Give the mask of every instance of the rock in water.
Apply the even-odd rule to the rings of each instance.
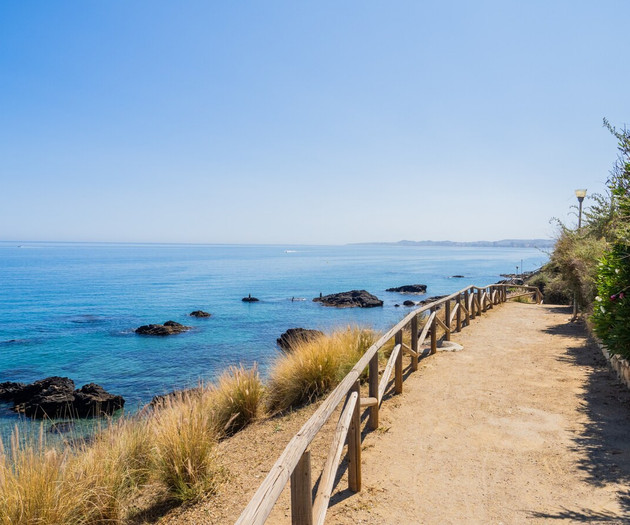
[[[258,298],[250,296],[252,295],[250,294],[246,297],[242,298],[242,301],[245,302],[258,302],[259,300]]]
[[[151,324],[138,327],[134,332],[141,335],[148,335],[163,336],[177,334],[190,330],[192,328],[173,321],[172,321],[168,321],[163,324]]]
[[[23,390],[26,384],[22,383],[8,382],[0,383],[0,401],[4,401],[11,402],[17,394]]]
[[[411,285],[404,285],[399,287],[391,288],[386,289],[386,291],[391,292],[405,293],[418,294],[426,293],[427,285],[421,284],[415,284]]]
[[[293,345],[313,340],[318,338],[324,336],[323,332],[316,330],[300,328],[290,328],[277,339],[277,345],[286,352],[293,350]]]
[[[322,296],[312,299],[316,302],[320,302],[325,306],[330,306],[342,308],[347,307],[359,307],[366,308],[383,306],[383,301],[379,299],[375,296],[364,290],[351,290],[353,291],[344,292]]]
[[[14,390],[10,398],[3,398],[14,403],[13,410],[32,418],[77,418],[94,417],[102,415],[110,415],[117,410],[123,407],[125,402],[121,396],[115,396],[107,392],[101,387],[93,383],[87,385],[75,391],[73,381],[66,377],[54,376],[28,384]]]
[[[211,316],[211,314],[207,312],[201,310],[198,310],[194,311],[189,314],[191,317],[202,318],[207,318]]]
[[[117,395],[113,395],[105,391],[101,386],[94,383],[89,383],[74,392],[73,415],[80,418],[93,417],[104,415],[109,415],[123,407],[125,402],[122,396]]]
[[[405,300],[403,303],[403,305],[409,307],[414,306],[417,304],[413,301],[409,300]]]

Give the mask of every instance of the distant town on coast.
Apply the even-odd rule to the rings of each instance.
[[[432,240],[417,241],[403,240],[395,242],[377,242],[351,243],[354,245],[386,245],[409,246],[442,246],[465,247],[504,247],[527,248],[552,248],[556,241],[552,239],[505,239],[497,241],[474,241],[462,242],[445,240],[443,241],[430,241]]]

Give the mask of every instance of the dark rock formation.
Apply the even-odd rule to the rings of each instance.
[[[74,400],[72,413],[74,417],[85,418],[111,414],[124,406],[124,399],[120,396],[113,395],[107,392],[99,385],[91,383],[82,387],[74,392]]]
[[[151,324],[138,327],[134,332],[141,335],[146,335],[163,336],[176,334],[190,330],[192,328],[173,321],[172,321],[168,321],[163,324]]]
[[[207,312],[201,310],[198,310],[194,311],[189,314],[191,317],[202,318],[207,318],[211,317],[211,314]]]
[[[454,275],[450,277],[453,278],[459,278],[457,279],[465,278],[465,276],[461,275]]]
[[[403,303],[403,305],[409,307],[414,306],[417,304],[413,301],[409,300],[405,300]]]
[[[125,402],[121,396],[115,396],[106,392],[101,386],[91,383],[75,391],[75,384],[70,378],[54,376],[25,385],[18,383],[4,383],[0,385],[3,389],[3,401],[14,402],[13,410],[33,418],[55,418],[68,417],[81,418],[108,415],[123,407]]]
[[[242,301],[245,302],[258,302],[259,300],[258,298],[250,296],[252,295],[250,294],[246,297],[242,298]]]
[[[277,345],[286,352],[290,352],[293,348],[293,345],[313,340],[323,336],[323,332],[316,330],[300,328],[290,328],[277,339]]]
[[[387,289],[386,291],[391,292],[405,293],[418,294],[426,293],[427,285],[421,284],[415,284],[411,285],[406,285],[398,287],[392,288]]]
[[[351,291],[322,296],[312,299],[316,302],[320,302],[324,305],[342,308],[345,307],[360,307],[365,308],[383,306],[383,301],[364,290],[353,290]]]
[[[22,391],[26,385],[23,383],[8,382],[0,383],[0,401],[12,401],[17,393]]]

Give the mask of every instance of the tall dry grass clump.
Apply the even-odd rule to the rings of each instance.
[[[141,490],[151,473],[152,454],[148,420],[129,420],[123,419],[100,430],[92,440],[74,448],[72,457],[66,468],[66,478],[81,487],[83,504],[82,519],[83,523],[117,523],[124,519],[127,510],[131,501]]]
[[[273,365],[269,376],[267,398],[267,405],[270,412],[278,412],[310,402],[328,392],[337,385],[376,339],[374,332],[354,327],[349,327],[344,330],[335,331],[331,335],[314,340],[297,342],[291,351],[279,357]]]
[[[40,443],[32,443],[22,441],[16,428],[12,436],[10,452],[0,445],[0,521],[3,525],[26,524],[60,524],[81,522],[81,489],[65,479],[63,467],[68,458],[65,452],[55,449],[44,449],[43,444],[43,435],[40,431]]]
[[[210,393],[212,397],[213,411],[213,418],[216,430],[221,435],[231,436],[246,426],[260,415],[263,409],[262,402],[264,391],[264,386],[261,380],[256,366],[250,369],[246,369],[241,366],[232,366],[220,376],[215,386],[211,387]]]
[[[178,395],[166,400],[163,407],[156,410],[150,424],[152,431],[153,461],[153,474],[163,485],[170,496],[179,501],[188,501],[195,500],[214,490],[220,472],[214,451],[218,437],[212,418],[212,397],[207,389],[203,389],[198,395]]]

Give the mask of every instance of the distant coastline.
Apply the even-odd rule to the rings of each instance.
[[[395,242],[374,242],[352,243],[349,245],[384,245],[407,246],[439,246],[462,247],[499,247],[504,248],[508,247],[521,248],[552,248],[556,242],[552,239],[506,239],[497,241],[473,241],[463,242],[445,240],[443,241],[434,241],[430,240],[418,241],[403,240]]]

